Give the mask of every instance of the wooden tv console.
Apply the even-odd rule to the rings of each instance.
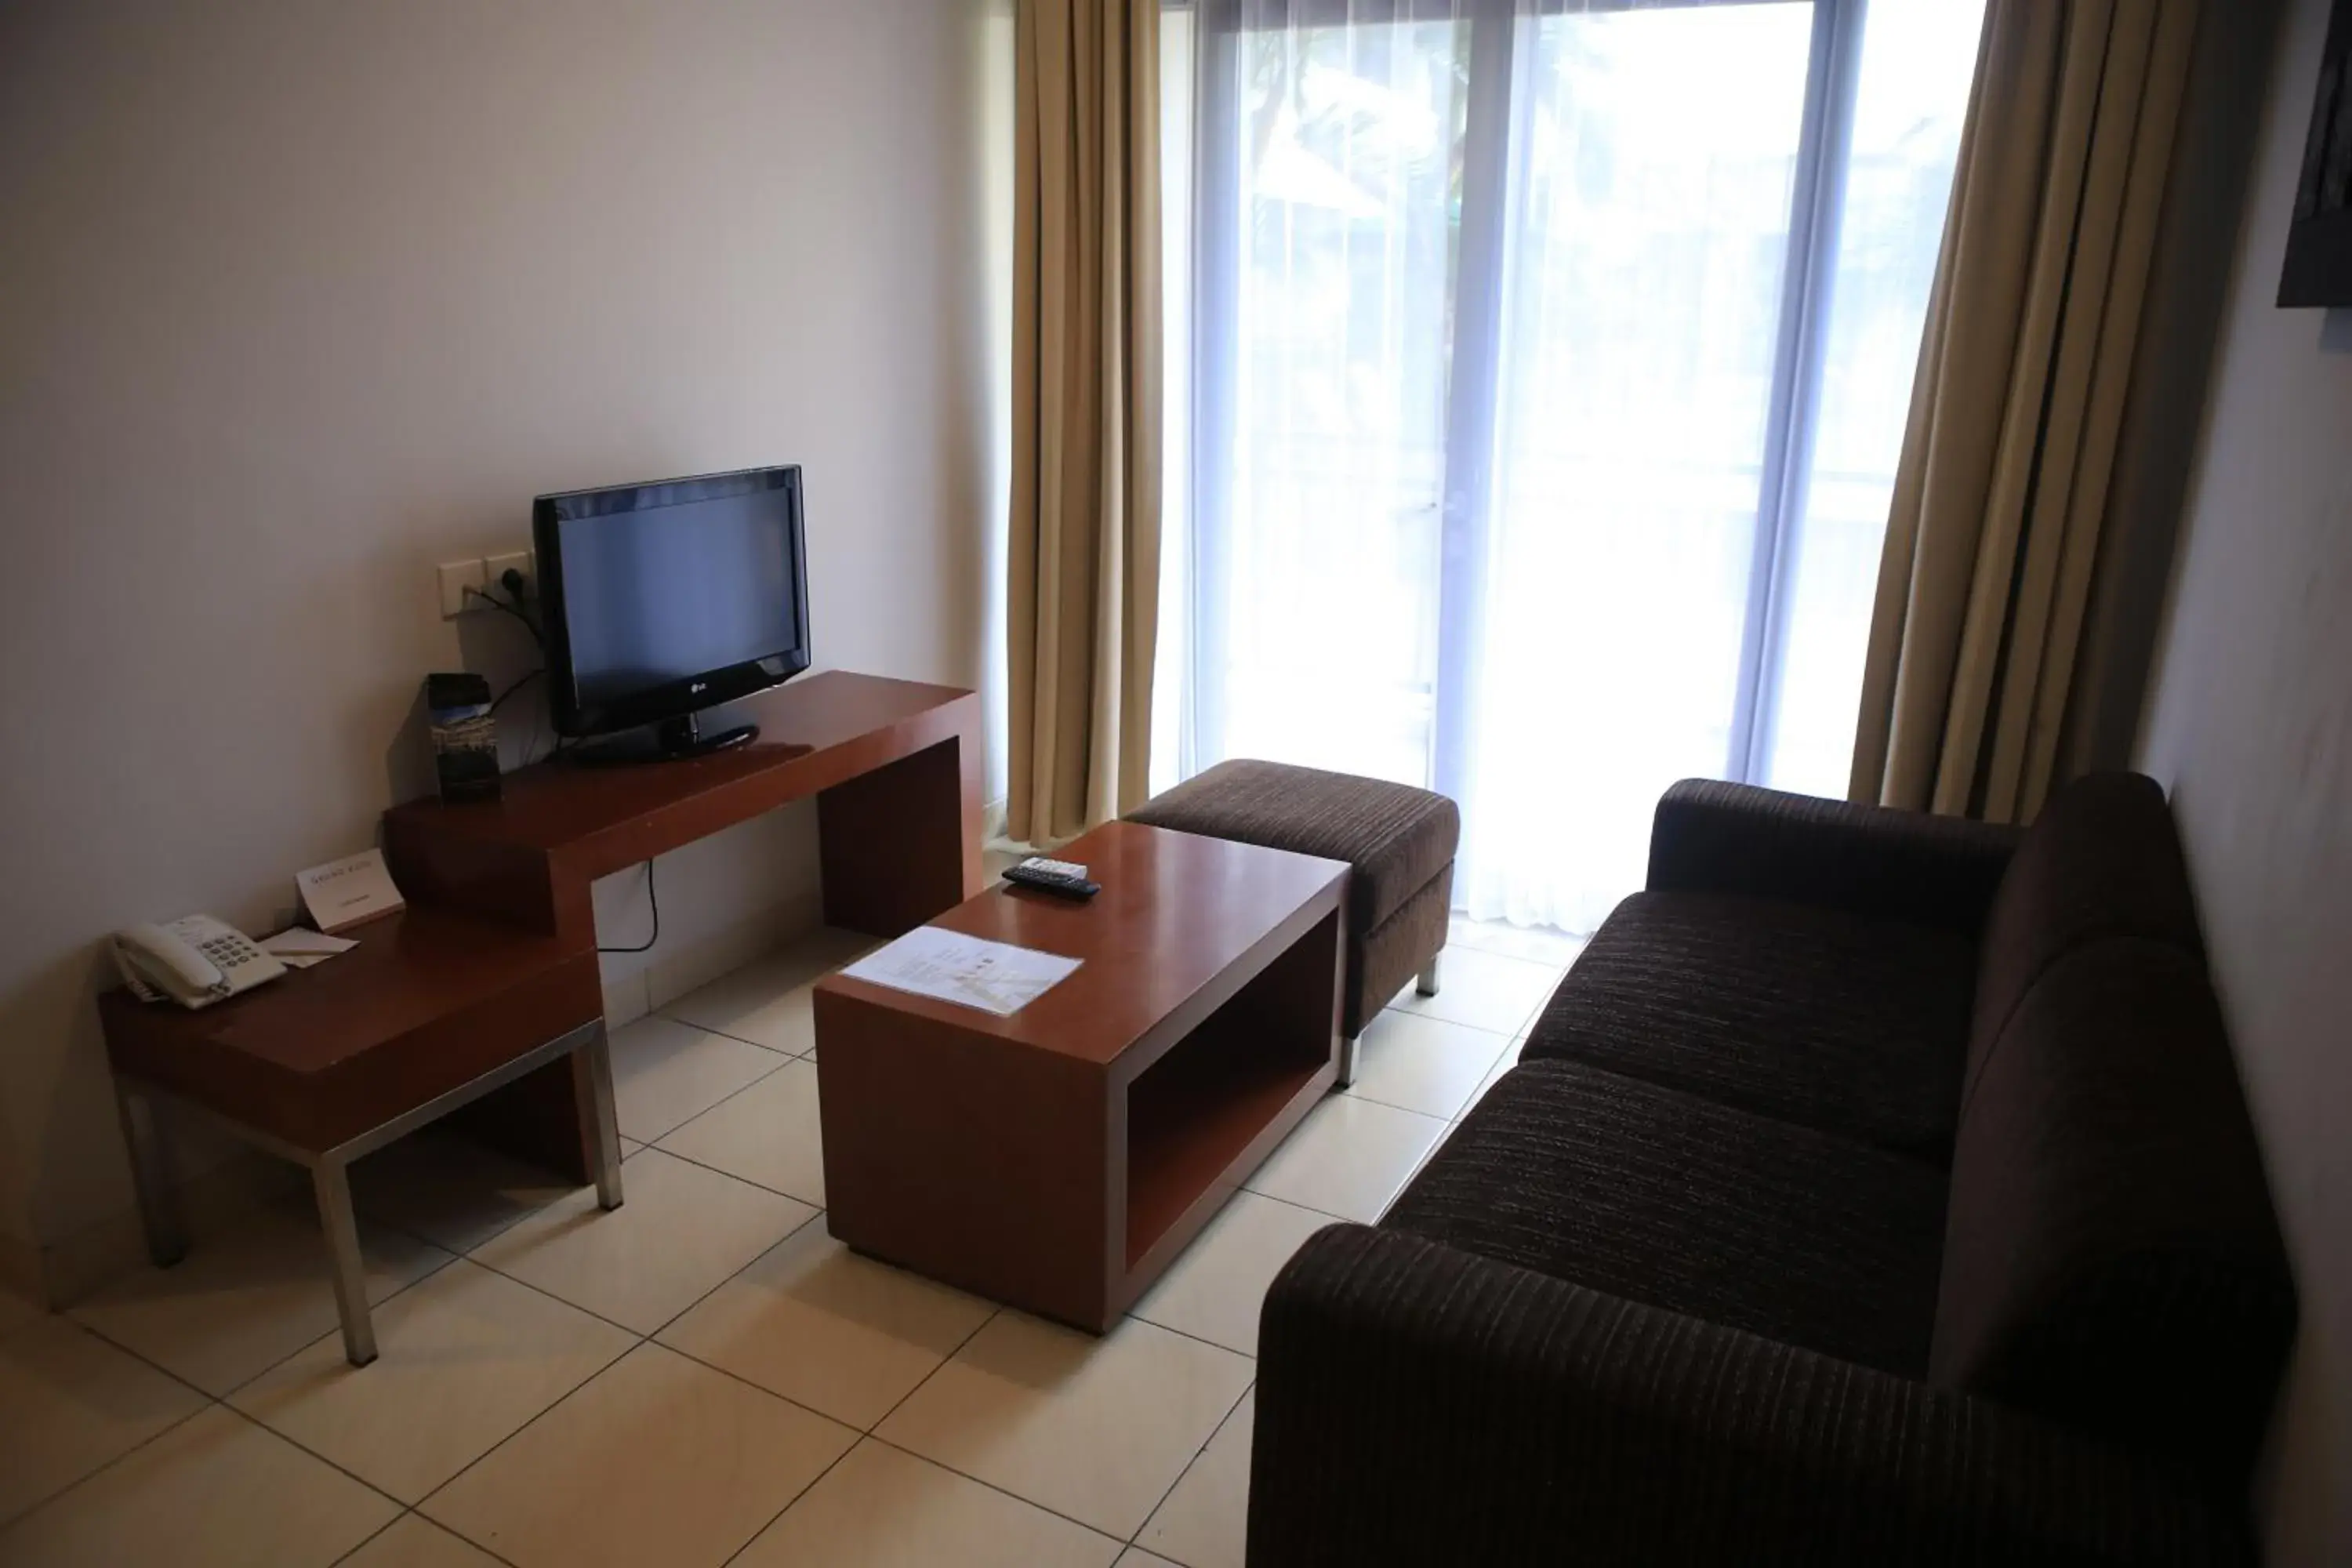
[[[816,798],[824,916],[831,924],[891,937],[957,905],[982,888],[980,706],[971,691],[835,671],[785,686],[740,706],[761,732],[751,746],[678,761],[603,768],[546,763],[507,775],[501,800],[463,805],[413,801],[384,814],[385,851],[408,909],[360,928],[354,952],[196,1012],[109,991],[99,1005],[151,1255],[166,1267],[185,1252],[159,1102],[196,1113],[312,1172],[349,1361],[363,1365],[376,1355],[346,1168],[372,1150],[443,1116],[597,1189],[606,1209],[623,1201],[591,891],[593,880],[788,803]]]
[[[547,762],[507,774],[499,801],[454,805],[429,798],[397,805],[384,815],[384,847],[394,879],[413,907],[458,910],[553,939],[563,949],[593,953],[596,941],[590,891],[592,881],[793,802],[814,797],[818,804],[823,910],[827,924],[892,937],[958,904],[982,888],[981,700],[969,690],[834,670],[804,678],[730,708],[730,718],[760,726],[756,741],[739,749],[667,762],[604,767]],[[462,1114],[471,1131],[584,1182],[593,1170],[573,1073],[554,1062],[493,1093]],[[517,1049],[535,1042],[518,1027]],[[551,1036],[572,1024],[549,1018]]]

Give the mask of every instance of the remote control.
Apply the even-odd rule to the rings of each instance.
[[[1086,865],[1056,860],[1043,857],[1031,857],[1010,868],[1003,875],[1007,882],[1078,900],[1089,899],[1100,891],[1099,885],[1087,879]]]

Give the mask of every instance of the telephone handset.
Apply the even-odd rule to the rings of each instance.
[[[129,987],[143,1001],[168,999],[192,1009],[205,1006],[286,973],[285,965],[235,929],[207,915],[196,914],[161,924],[139,924],[118,933],[113,939],[115,959]]]

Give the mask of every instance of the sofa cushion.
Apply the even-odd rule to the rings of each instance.
[[[1960,1119],[1930,1370],[1937,1382],[2017,1405],[2242,1476],[2263,1427],[2295,1320],[2294,1289],[2219,1009],[2200,963],[2171,943],[2119,937],[2072,954],[2040,976],[2013,1012]]]
[[[1160,795],[1128,815],[1134,822],[1349,862],[1354,869],[1349,880],[1349,930],[1358,938],[1373,930],[1453,862],[1459,836],[1459,813],[1453,800],[1426,790],[1385,781],[1263,761],[1241,759],[1224,762]]]
[[[2135,773],[2104,773],[2076,778],[2055,794],[2023,838],[1996,891],[1982,935],[1974,1021],[1969,1037],[1962,1099],[1972,1092],[1991,1047],[2036,979],[2062,959],[2098,942],[2123,935],[2164,943],[2201,961],[2202,948],[2183,853],[2168,805],[2155,781]]]
[[[1608,1292],[1911,1376],[1926,1368],[1946,1190],[1938,1169],[1880,1150],[1567,1061],[1518,1065],[1496,1084],[1391,1208],[1381,1225]]]
[[[1623,900],[1588,944],[1531,1031],[1523,1058],[1578,1060],[1742,1109],[1940,1162],[1948,1157],[1957,1112],[1975,957],[1966,940],[1948,932],[1813,906],[1731,895],[1643,891]]]

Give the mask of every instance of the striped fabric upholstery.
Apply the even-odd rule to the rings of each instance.
[[[1627,897],[1595,934],[1531,1031],[1522,1060],[1572,1059],[1940,1163],[1949,1160],[1977,957],[1969,941],[1936,927],[1854,916],[1836,909],[1740,896],[1649,891]]]
[[[1495,1086],[1391,1207],[1381,1224],[1652,1305],[1664,1307],[1911,1376],[1925,1374],[1933,1321],[1946,1196],[1943,1173],[1914,1160],[1571,1063],[1552,1061],[1519,1066]]]
[[[2162,798],[2146,780],[2099,778],[2068,786],[2022,842],[2013,831],[1724,785],[1677,784],[1658,808],[1649,890],[1626,901],[1570,970],[1515,1068],[1443,1145],[1375,1231],[1343,1226],[1318,1233],[1276,1279],[1263,1310],[1249,1529],[1254,1568],[1297,1563],[2240,1563],[2253,1560],[2246,1475],[2294,1324],[2294,1297]]]
[[[1384,781],[1245,758],[1220,763],[1129,812],[1128,819],[1149,826],[1344,861],[1350,865],[1341,1031],[1352,1039],[1405,983],[1438,955],[1446,942],[1453,862],[1459,836],[1459,814],[1454,801],[1433,792]]]
[[[1717,781],[1688,780],[1671,785],[1655,810],[1646,886],[1654,891],[1704,891],[1767,897],[1939,926],[1974,939],[2021,836],[2018,829],[1960,818],[1870,807]]]
[[[1370,932],[1453,862],[1459,836],[1459,811],[1448,797],[1425,790],[1374,779],[1255,760],[1233,760],[1214,766],[1128,813],[1129,821],[1349,862],[1354,868],[1349,886],[1349,925],[1355,932]]]
[[[2294,1285],[2218,1005],[2200,963],[2171,943],[2123,936],[2075,951],[2042,973],[2013,1011],[1960,1121],[1931,1365],[1936,1379],[2243,1477],[2261,1436],[2297,1319]]]
[[[1981,964],[1963,1090],[1964,1103],[1980,1076],[1992,1047],[2037,980],[2065,958],[2104,942],[2124,937],[2169,946],[2201,966],[2203,952],[2185,858],[2168,806],[2154,781],[2133,773],[2108,773],[2079,779],[2054,796],[2021,847],[1990,910],[1981,942]]]
[[[1433,1564],[1573,1564],[1577,1568],[1679,1565],[1938,1568],[1942,1565],[2237,1564],[2252,1563],[2242,1504],[2212,1494],[2189,1474],[2147,1463],[2031,1416],[1673,1311],[1655,1309],[1392,1230],[1334,1225],[1312,1237],[1274,1281],[1262,1317],[1247,1542],[1251,1568],[1422,1568]]]

